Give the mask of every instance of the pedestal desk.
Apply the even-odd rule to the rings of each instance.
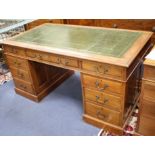
[[[150,42],[150,38],[153,32],[129,30],[106,28],[79,26],[56,24],[44,24],[21,34],[9,40],[3,42],[3,46],[8,64],[12,73],[15,85],[15,91],[19,94],[37,102],[39,101],[51,91],[76,71],[81,72],[81,78],[83,97],[83,104],[84,112],[83,117],[85,121],[98,127],[105,128],[114,132],[118,133],[122,132],[122,129],[132,109],[138,100],[140,91],[140,82],[142,71],[141,69],[143,57],[149,52],[152,46]]]

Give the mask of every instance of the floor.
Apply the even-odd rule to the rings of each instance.
[[[38,104],[23,97],[18,95],[14,91],[14,86],[13,81],[8,82],[0,86],[0,135],[11,136],[15,136],[19,135],[24,136],[83,136],[96,136],[100,129],[99,129],[84,122],[82,119],[83,110],[82,105],[82,97],[80,77],[79,73],[76,73],[68,79],[56,89],[47,96]]]

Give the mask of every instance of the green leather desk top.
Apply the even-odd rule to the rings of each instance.
[[[113,57],[120,58],[124,55],[133,44],[142,34],[142,32],[135,32],[123,30],[111,29],[106,29],[82,27],[71,26],[59,25],[46,24],[31,30],[12,39],[12,41],[26,43],[30,44],[43,46],[56,48],[75,51],[80,53],[97,54],[95,55],[108,56]]]

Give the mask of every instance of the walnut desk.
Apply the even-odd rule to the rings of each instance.
[[[81,79],[83,95],[83,101],[84,113],[83,117],[85,121],[94,125],[118,132],[122,132],[122,128],[126,121],[132,109],[139,97],[140,89],[140,81],[142,73],[141,69],[143,57],[150,51],[151,47],[150,40],[152,32],[142,31],[127,30],[107,28],[92,27],[55,24],[44,24],[8,40],[4,41],[3,46],[8,64],[12,73],[15,85],[15,91],[19,94],[35,101],[38,101],[48,94],[48,93],[76,71],[81,72]]]

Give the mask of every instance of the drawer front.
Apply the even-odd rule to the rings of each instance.
[[[37,51],[29,50],[27,50],[26,53],[27,56],[31,58],[39,60],[48,61],[50,60],[49,54],[48,53],[44,54],[46,53],[42,53]]]
[[[121,124],[120,123],[120,113],[115,111],[104,108],[105,107],[98,106],[94,104],[87,102],[85,104],[85,112],[86,114],[101,120],[103,121],[117,125]]]
[[[79,67],[78,60],[69,58],[62,58],[61,61],[62,64],[66,66],[78,68]]]
[[[89,101],[92,101],[101,106],[103,106],[114,109],[115,110],[120,111],[121,109],[121,99],[122,98],[118,97],[104,93],[97,91],[92,90],[85,88],[84,89],[85,99]]]
[[[150,98],[151,100],[155,99],[155,82],[145,81],[143,81],[143,90],[144,88],[143,93],[143,98],[146,99]]]
[[[27,70],[28,67],[26,66],[28,65],[26,60],[18,58],[11,56],[6,55],[8,56],[6,56],[8,64],[10,67],[13,67],[24,70]]]
[[[59,55],[52,55],[54,54],[50,55],[50,60],[51,62],[59,64],[65,66],[73,67],[78,68],[79,66],[78,60],[77,59],[69,58],[65,58]]]
[[[144,69],[144,78],[150,80],[154,80],[155,82],[155,67],[147,66],[145,64]]]
[[[50,61],[54,63],[61,64],[61,61],[62,57],[58,55],[55,55],[51,54],[50,57]]]
[[[4,51],[7,53],[13,54],[17,56],[17,55],[20,56],[25,56],[25,49],[16,47],[8,46],[4,46]]]
[[[138,130],[140,134],[148,136],[155,136],[155,118],[145,117],[141,116],[140,119],[139,126],[139,130]]]
[[[119,82],[115,82],[110,80],[106,80],[102,78],[103,79],[94,77],[88,75],[82,74],[83,75],[82,78],[84,87],[92,88],[90,87],[92,87],[97,90],[103,92],[117,93],[121,94],[119,93],[123,93],[123,83]]]
[[[17,89],[18,88],[25,91],[30,93],[33,94],[34,94],[34,90],[31,84],[27,82],[25,82],[16,78],[14,78],[14,82]]]
[[[31,81],[29,74],[27,71],[24,71],[20,69],[10,67],[12,75],[13,75],[13,77],[23,80],[29,82]]]
[[[94,72],[98,74],[108,75],[111,76],[109,75],[113,76],[122,77],[123,75],[123,68],[114,66],[112,65],[105,64],[99,63],[88,61],[83,61],[82,64],[82,69],[85,69],[83,70]]]
[[[149,101],[145,99],[142,100],[142,104],[141,107],[142,105],[141,109],[142,107],[141,114],[143,115],[152,116],[150,117],[155,117],[155,101]]]

